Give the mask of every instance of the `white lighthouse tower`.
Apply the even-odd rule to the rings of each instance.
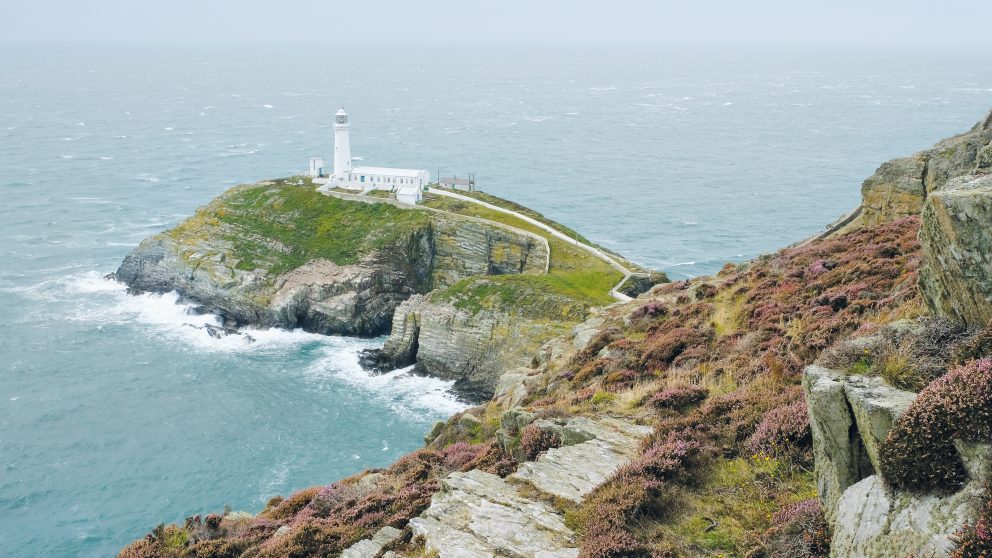
[[[352,170],[352,166],[350,146],[348,114],[342,108],[336,113],[333,126],[334,132],[334,151],[333,174],[335,180],[342,181],[347,181]]]

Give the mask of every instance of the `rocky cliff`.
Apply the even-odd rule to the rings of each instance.
[[[931,148],[907,157],[892,160],[882,164],[872,176],[865,180],[862,186],[861,224],[871,226],[903,217],[920,213],[928,194],[943,189],[953,178],[992,171],[992,112],[967,132],[941,141]]]
[[[990,253],[992,240],[992,176],[976,177],[959,177],[951,180],[944,188],[929,195],[923,209],[923,224],[920,235],[923,248],[924,265],[920,278],[921,290],[928,305],[934,312],[979,328],[992,320],[992,259]]]
[[[902,558],[906,556],[946,556],[952,551],[955,533],[977,517],[986,484],[990,479],[988,445],[959,444],[956,449],[969,471],[968,483],[952,494],[924,493],[893,489],[882,476],[881,451],[894,425],[916,399],[918,394],[891,387],[883,378],[812,366],[805,370],[803,385],[809,405],[818,492],[833,532],[830,555],[837,558],[859,556]]]

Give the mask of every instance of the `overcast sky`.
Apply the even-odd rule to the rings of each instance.
[[[15,41],[190,43],[213,42],[240,44],[251,42],[275,43],[361,41],[390,42],[581,42],[596,43],[611,42],[858,45],[863,44],[937,46],[992,46],[992,0],[684,0],[676,2],[665,0],[363,0],[345,2],[328,0],[5,0],[0,21],[0,40]]]

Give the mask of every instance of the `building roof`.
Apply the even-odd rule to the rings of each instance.
[[[467,186],[471,184],[471,180],[464,178],[459,178],[448,177],[444,178],[440,178],[439,181],[440,184],[447,184]]]
[[[416,195],[420,189],[415,186],[401,186],[395,190],[398,195]]]
[[[423,170],[377,167],[360,166],[362,167],[354,167],[351,171],[352,174],[363,174],[382,175],[398,177],[404,177],[415,178],[428,171]]]

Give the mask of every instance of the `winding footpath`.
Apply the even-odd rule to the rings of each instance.
[[[427,192],[437,195],[472,203],[513,216],[535,226],[560,239],[573,244],[605,262],[618,271],[623,274],[623,278],[610,291],[610,295],[615,299],[621,301],[628,301],[632,298],[618,290],[631,276],[632,272],[612,257],[600,249],[578,241],[542,222],[517,212],[467,196],[444,189],[430,187]]]
[[[517,471],[504,479],[492,474],[477,470],[451,473],[441,483],[441,490],[433,496],[429,508],[409,523],[414,538],[422,541],[428,554],[436,551],[438,558],[576,558],[579,553],[577,535],[566,525],[564,514],[551,503],[557,500],[579,504],[618,469],[636,458],[641,440],[651,432],[651,428],[608,417],[590,418],[576,417],[563,421],[539,420],[532,424],[553,431],[566,443],[561,447],[549,450],[533,461],[521,463]],[[369,539],[363,540],[343,552],[341,558],[374,558],[401,535],[401,531],[387,526]],[[397,554],[387,550],[382,558],[400,558]]]

